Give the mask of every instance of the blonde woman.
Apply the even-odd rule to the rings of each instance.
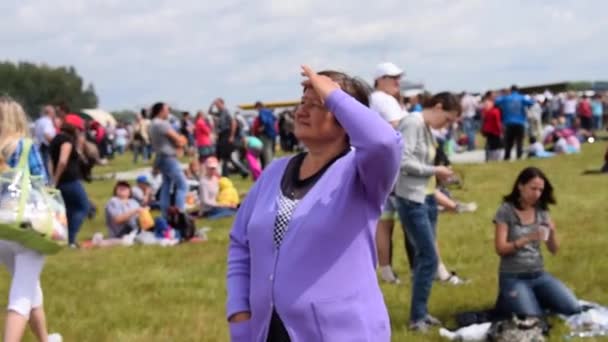
[[[44,257],[40,253],[26,248],[15,242],[0,239],[0,262],[6,266],[12,278],[5,321],[4,342],[11,342],[20,341],[29,322],[33,333],[39,341],[61,341],[61,336],[57,334],[48,335],[44,310],[42,305],[43,301],[39,278],[44,262]],[[28,129],[28,123],[24,111],[18,103],[7,97],[0,97],[0,171],[4,171],[10,168],[16,167],[24,147],[24,139],[27,135]],[[46,172],[38,150],[33,145],[28,157],[30,172],[34,175],[39,175],[46,178]]]

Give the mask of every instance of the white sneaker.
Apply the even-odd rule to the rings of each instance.
[[[382,266],[381,268],[380,266],[380,271],[381,279],[386,282],[388,283],[395,284],[399,284],[401,283],[399,279],[395,274],[392,269],[391,266]]]
[[[96,246],[100,245],[103,240],[103,234],[99,232],[98,232],[93,235],[92,240],[93,245],[97,245]]]
[[[458,203],[456,209],[457,212],[459,213],[470,212],[474,212],[476,211],[478,207],[476,203],[475,202],[471,202],[469,203]]]
[[[62,342],[63,340],[61,335],[57,333],[52,333],[54,334],[49,334],[47,340],[49,342]]]

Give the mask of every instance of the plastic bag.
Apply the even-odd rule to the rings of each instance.
[[[18,166],[14,169],[0,173],[0,239],[15,241],[26,247],[44,254],[53,254],[59,251],[67,243],[67,220],[64,202],[59,192],[46,186],[40,177],[31,176],[27,162],[32,141],[24,140],[24,146]]]
[[[151,214],[149,209],[142,209],[142,210],[138,218],[139,227],[143,230],[147,231],[154,227],[154,220]]]

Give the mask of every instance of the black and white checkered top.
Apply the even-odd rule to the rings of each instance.
[[[349,148],[332,160],[320,170],[313,175],[305,179],[299,179],[299,174],[300,168],[307,153],[301,153],[292,158],[289,162],[283,175],[281,182],[281,189],[277,199],[278,203],[277,213],[275,219],[273,234],[273,239],[277,248],[280,246],[288,230],[289,223],[298,204],[302,199],[312,188],[330,166],[338,159],[346,154],[350,150]]]
[[[277,247],[280,246],[288,229],[289,223],[291,219],[297,205],[300,200],[298,199],[293,199],[286,196],[281,191],[278,197],[278,205],[277,214],[275,219],[273,237],[275,243]]]

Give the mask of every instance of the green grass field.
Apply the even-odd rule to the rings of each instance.
[[[228,331],[224,316],[226,253],[231,219],[211,222],[200,221],[197,226],[213,227],[207,242],[166,248],[137,246],[90,250],[67,250],[48,258],[42,277],[49,330],[62,333],[65,341],[228,341]],[[479,209],[475,214],[441,214],[438,228],[442,256],[449,268],[472,280],[471,284],[460,287],[435,284],[430,302],[430,312],[451,325],[456,312],[489,308],[496,298],[498,257],[494,254],[492,217],[503,195],[509,190],[517,173],[528,164],[542,167],[556,188],[558,204],[552,211],[563,247],[555,258],[545,253],[547,269],[570,286],[580,298],[608,304],[608,260],[604,253],[608,245],[607,225],[608,219],[608,176],[581,176],[582,169],[599,168],[606,142],[584,146],[583,154],[557,157],[551,160],[455,166],[466,175],[465,188],[455,191],[456,198],[479,203]],[[395,237],[395,268],[403,282],[400,286],[382,284],[383,290],[391,317],[394,341],[441,341],[436,330],[427,335],[410,334],[406,329],[409,308],[410,286],[401,233],[398,228]],[[95,220],[86,222],[80,235],[81,239],[90,238],[95,231],[105,232],[102,209],[111,192],[113,181],[100,181],[87,186],[90,197],[99,206],[100,212]],[[7,272],[0,271],[0,305],[5,305],[9,282]],[[106,169],[114,171],[131,167],[128,158],[122,157]],[[551,341],[561,341],[566,329],[558,323],[552,331]],[[246,191],[248,184],[234,178],[240,191]],[[33,340],[29,332],[25,340]]]

